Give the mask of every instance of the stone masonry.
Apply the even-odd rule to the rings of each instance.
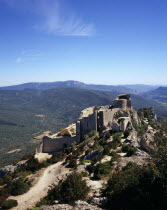
[[[76,136],[59,136],[58,133],[52,136],[44,136],[42,145],[38,151],[39,152],[50,153],[59,151],[64,148],[64,145],[69,146],[74,142],[79,143],[84,140],[84,136],[90,132],[90,131],[95,130],[99,132],[100,133],[107,129],[112,129],[118,132],[121,131],[125,131],[126,128],[129,124],[129,118],[127,117],[121,120],[121,124],[117,123],[114,118],[115,114],[119,112],[121,110],[131,110],[131,103],[130,94],[123,94],[117,96],[113,103],[113,105],[105,106],[95,106],[87,108],[82,111],[80,116],[76,123],[72,125],[74,129],[74,126],[76,131]]]

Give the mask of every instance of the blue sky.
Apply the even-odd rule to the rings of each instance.
[[[63,0],[0,0],[0,86],[24,83],[27,82],[44,82],[53,81],[76,80],[87,83],[106,84],[162,84],[167,84],[167,1],[165,0]]]

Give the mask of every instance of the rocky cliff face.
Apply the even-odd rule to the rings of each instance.
[[[113,131],[126,133],[126,142],[145,151],[150,153],[156,146],[155,138],[155,134],[157,131],[157,129],[152,127],[154,125],[152,124],[156,122],[156,116],[153,109],[151,108],[147,108],[141,109],[137,111],[132,108],[130,109],[121,109],[116,113],[115,114],[113,119],[112,126]]]

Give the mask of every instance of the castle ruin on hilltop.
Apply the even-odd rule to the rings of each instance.
[[[87,135],[90,131],[95,130],[99,132],[101,132],[112,126],[113,118],[115,113],[116,113],[121,109],[127,110],[125,109],[131,109],[131,103],[130,94],[123,94],[117,96],[113,103],[113,105],[105,106],[96,106],[85,109],[82,111],[80,117],[76,123],[76,130],[77,138],[78,142],[83,140],[86,133]]]
[[[95,106],[87,108],[82,111],[80,116],[76,123],[76,124],[69,125],[66,129],[67,130],[68,130],[70,134],[66,135],[61,135],[61,131],[51,136],[44,136],[42,145],[40,147],[37,152],[50,153],[59,151],[65,147],[63,146],[69,146],[74,142],[79,143],[84,140],[84,136],[90,132],[90,131],[95,130],[101,133],[105,130],[110,129],[108,130],[112,130],[116,132],[124,132],[127,128],[133,126],[131,125],[130,110],[132,113],[132,110],[130,94],[122,94],[117,96],[113,103],[113,105],[105,106]],[[137,117],[137,115],[133,109],[134,118],[136,114]],[[120,114],[120,110],[121,112],[123,114]],[[74,131],[75,129],[75,132],[71,132]]]

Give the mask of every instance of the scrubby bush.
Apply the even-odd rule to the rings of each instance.
[[[11,191],[12,184],[8,185],[7,186],[0,189],[0,208],[2,204],[10,195],[10,191]]]
[[[69,162],[68,167],[73,168],[77,167],[77,159],[71,159]]]
[[[122,133],[115,133],[113,136],[113,140],[116,141],[120,142],[121,141]]]
[[[111,146],[112,145],[106,145],[104,146],[103,155],[109,155],[110,154]]]
[[[3,183],[6,184],[10,184],[11,183],[13,178],[11,174],[5,174],[3,177]]]
[[[105,135],[105,138],[106,140],[110,138],[112,134],[111,133],[110,131],[107,131]]]
[[[74,172],[68,176],[66,180],[59,184],[49,191],[48,195],[41,204],[51,204],[55,201],[53,200],[57,200],[61,203],[64,203],[71,204],[75,201],[80,200],[84,200],[86,197],[89,191],[89,187],[86,185],[86,181],[84,180],[82,180],[82,175],[78,173]]]
[[[104,154],[100,153],[99,154],[93,157],[91,164],[93,165],[102,160],[104,156],[102,155]]]
[[[131,156],[134,155],[137,150],[135,147],[129,144],[123,144],[122,147],[122,152],[128,153],[127,154],[127,156]]]
[[[82,171],[81,173],[82,177],[87,177],[88,175],[88,173],[86,171]]]
[[[77,157],[83,154],[84,150],[84,148],[83,147],[79,147],[71,153],[73,154],[73,155]]]
[[[94,150],[102,151],[103,150],[103,146],[99,144],[98,140],[97,142],[96,140],[91,148]]]
[[[48,163],[52,163],[52,164],[56,163],[65,159],[66,155],[65,153],[61,152],[56,152],[58,153],[54,153],[51,158],[47,160]]]
[[[64,148],[64,153],[68,154],[67,155],[71,153],[71,147],[66,147],[68,148]]]
[[[39,162],[36,158],[32,157],[31,157],[25,164],[20,167],[19,171],[29,171],[34,172],[42,168],[47,166],[48,165],[46,161],[45,161],[41,163],[39,163]]]
[[[13,182],[13,183],[11,191],[11,195],[15,196],[20,195],[25,193],[30,189],[30,185],[27,183],[22,179],[18,179],[17,181]]]
[[[86,163],[91,163],[91,160],[83,159],[84,158],[80,159],[80,164],[84,165]]]
[[[120,156],[120,155],[113,151],[110,153],[110,156],[112,156],[111,162],[114,162],[118,160]]]
[[[91,131],[88,135],[90,138],[97,135],[98,134],[96,130],[92,130],[94,131]]]
[[[3,202],[2,207],[2,209],[10,209],[17,206],[18,204],[19,203],[15,200],[9,199],[10,200],[5,200],[7,201]]]
[[[104,139],[100,139],[99,142],[99,143],[101,146],[105,146],[107,143],[108,142]]]
[[[156,168],[155,165],[148,165],[145,167],[138,166],[136,163],[130,163],[120,171],[115,172],[110,179],[107,184],[101,196],[105,196],[107,199],[103,207],[108,210],[139,210],[143,209],[148,210],[163,210],[167,203],[167,186],[164,182]]]
[[[158,131],[160,132],[156,132],[155,135],[155,140],[156,144],[158,147],[161,146],[167,146],[167,138],[162,131]]]
[[[105,163],[100,163],[95,166],[94,173],[94,178],[97,179],[102,179],[100,178],[105,177],[112,173],[113,167],[109,164],[111,163],[107,162]]]
[[[147,130],[148,129],[148,125],[143,121],[141,121],[141,125],[140,125],[135,121],[137,120],[132,120],[132,124],[136,131],[137,131],[137,135],[139,136],[143,136]]]
[[[113,136],[113,141],[111,143],[111,148],[114,149],[116,149],[119,145],[120,147],[121,141],[121,139],[122,133],[115,133]]]

